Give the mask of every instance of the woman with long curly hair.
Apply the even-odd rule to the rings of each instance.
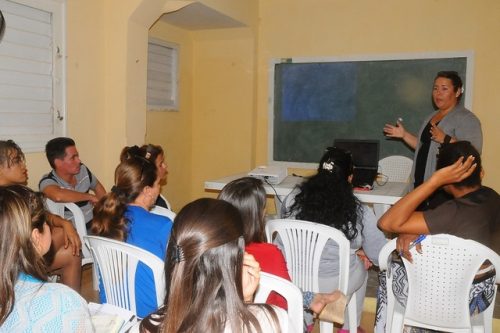
[[[377,227],[377,220],[372,209],[360,203],[354,194],[351,183],[353,175],[353,163],[351,153],[345,150],[329,146],[320,161],[317,174],[306,180],[284,199],[282,214],[286,217],[291,217],[302,220],[324,224],[342,231],[351,244],[350,273],[347,295],[352,295],[355,291],[357,298],[358,322],[359,326],[367,284],[367,268],[373,263],[378,264],[378,254],[386,242],[385,236]],[[338,246],[330,239],[326,245],[321,256],[319,274],[319,292],[332,292],[332,287],[338,284],[339,269]],[[349,330],[347,312],[343,329]]]
[[[260,279],[260,267],[253,257],[244,252],[243,224],[238,210],[230,204],[222,200],[204,198],[195,201],[185,206],[176,217],[165,261],[165,273],[167,292],[164,305],[156,312],[143,320],[140,327],[142,332],[180,333],[185,332],[206,332],[215,333],[230,332],[234,333],[289,332],[287,313],[279,308],[264,304],[250,304]]]

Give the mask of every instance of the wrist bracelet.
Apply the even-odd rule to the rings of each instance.
[[[449,144],[451,140],[451,136],[447,135],[445,135],[443,142],[445,144]]]

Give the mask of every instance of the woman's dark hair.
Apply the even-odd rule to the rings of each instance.
[[[148,144],[146,144],[137,148],[140,150],[136,151],[136,153],[141,156],[148,160],[154,164],[155,164],[156,160],[159,155],[164,154],[164,151],[162,147],[158,145]],[[128,154],[126,150],[127,149],[123,149],[120,155],[120,161],[122,162],[128,158]]]
[[[192,332],[223,332],[226,326],[233,332],[261,332],[258,320],[243,303],[242,276],[243,253],[244,255],[243,227],[240,215],[237,209],[230,204],[222,200],[203,198],[186,205],[176,217],[168,247],[165,262],[165,274],[167,290],[161,333]],[[277,324],[276,314],[270,306],[262,305],[274,320]]]
[[[12,140],[0,140],[0,167],[10,167],[15,164],[19,162],[25,162],[25,156],[22,151],[20,147]],[[18,161],[13,159],[20,159]]]
[[[153,163],[156,163],[157,156],[164,155],[164,151],[162,147],[158,145],[148,144],[141,146],[141,149],[145,151],[145,157]]]
[[[462,97],[463,91],[463,84],[462,80],[456,71],[441,71],[437,73],[435,78],[434,81],[439,78],[445,78],[451,80],[453,87],[454,92],[456,92],[460,90],[460,94],[457,98],[458,101],[460,101]]]
[[[357,237],[361,224],[357,222],[360,217],[360,204],[358,199],[354,196],[352,186],[348,179],[353,174],[353,163],[351,153],[343,149],[329,146],[320,161],[317,174],[308,179],[299,185],[300,193],[296,195],[295,202],[291,208],[291,215],[295,215],[297,219],[319,223],[333,227],[343,232],[347,239],[352,240]]]
[[[265,229],[265,218],[264,214],[266,203],[266,193],[262,181],[258,179],[250,177],[244,177],[230,182],[223,188],[218,197],[220,199],[229,202],[238,209],[241,215],[243,223],[245,244],[249,244],[254,242],[259,243],[266,242]]]
[[[472,174],[468,177],[460,182],[452,184],[457,187],[472,187],[481,185],[481,174],[482,166],[481,157],[479,153],[471,143],[467,141],[458,141],[456,142],[442,145],[439,150],[437,161],[436,169],[440,169],[452,165],[461,157],[463,157],[465,161],[470,155],[474,156],[474,161],[477,165]]]
[[[14,308],[15,300],[14,287],[20,273],[25,273],[43,281],[47,281],[47,270],[42,256],[36,248],[31,238],[33,229],[37,229],[41,232],[45,231],[43,226],[46,221],[45,211],[43,203],[43,195],[22,185],[0,187],[0,266],[2,270],[0,281],[0,327]]]
[[[127,240],[127,226],[128,222],[124,215],[128,204],[134,201],[146,186],[152,187],[157,179],[157,169],[155,164],[144,157],[144,151],[136,146],[123,148],[121,155],[121,162],[117,167],[115,171],[115,185],[108,194],[101,198],[94,208],[93,219],[91,230],[93,234],[123,241]]]

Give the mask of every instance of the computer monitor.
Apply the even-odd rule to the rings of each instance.
[[[344,139],[335,139],[333,145],[338,148],[349,150],[352,154],[353,159],[353,163],[355,167],[374,167],[378,168],[379,154],[379,140],[366,140]]]
[[[378,172],[379,150],[379,140],[366,140],[344,139],[334,139],[334,145],[335,147],[344,149],[350,151],[352,155],[354,167],[353,174],[353,178],[352,182],[354,187],[359,187],[368,185],[372,187]]]

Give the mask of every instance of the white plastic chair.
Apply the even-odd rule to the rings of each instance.
[[[261,272],[259,287],[255,295],[254,300],[255,303],[265,303],[269,295],[273,291],[275,291],[286,299],[288,307],[288,313],[289,321],[292,326],[292,333],[294,332],[298,333],[303,332],[303,308],[302,306],[303,302],[301,290],[294,284],[282,278],[265,272]]]
[[[332,286],[332,290],[338,289],[345,294],[347,294],[349,275],[350,249],[350,243],[341,231],[321,224],[305,221],[290,219],[277,219],[266,222],[266,235],[269,243],[275,238],[272,236],[276,233],[279,235],[284,247],[284,254],[288,269],[293,282],[297,286],[302,290],[306,291],[319,292],[319,284],[318,279],[320,258],[324,247],[330,238],[339,246],[339,286]],[[357,316],[356,293],[353,293],[348,304],[349,322],[350,332],[357,332]],[[331,333],[333,330],[333,324],[325,321],[320,321],[320,331]]]
[[[393,182],[408,182],[409,180],[413,164],[413,160],[407,157],[398,155],[394,155],[383,158],[379,162],[379,173],[380,173],[388,177],[388,181]]]
[[[175,214],[172,210],[159,206],[156,206],[156,205],[149,211],[154,214],[168,217],[168,218],[173,222],[176,216],[176,212]]]
[[[496,294],[496,287],[491,305],[483,312],[471,317],[469,313],[469,293],[475,275],[485,260],[489,260],[497,269],[496,284],[500,283],[500,256],[487,247],[475,241],[444,234],[427,236],[422,243],[422,254],[417,253],[415,249],[411,249],[413,264],[402,258],[408,278],[408,297],[405,309],[395,300],[392,285],[392,276],[389,269],[387,276],[387,313],[386,332],[402,332],[404,325],[416,326],[440,331],[455,332],[492,332],[492,320]],[[390,255],[396,247],[396,239],[392,239],[382,250],[379,255],[380,270],[387,270],[390,263]]]
[[[87,232],[85,220],[84,215],[80,208],[76,204],[72,203],[61,203],[55,202],[50,199],[46,198],[45,200],[48,209],[51,213],[59,216],[65,219],[65,209],[69,210],[72,215],[72,222],[78,234],[82,244],[82,266],[93,263],[94,262],[90,252],[84,244],[84,236],[87,236]],[[97,274],[96,273],[95,267],[93,267],[93,284],[94,290],[98,290]]]
[[[135,288],[135,275],[138,263],[142,262],[151,269],[154,279],[157,305],[160,306],[163,302],[166,293],[164,273],[164,262],[153,254],[143,249],[127,243],[102,237],[94,236],[85,236],[85,241],[91,252],[94,259],[97,264],[104,288],[107,303],[109,303],[131,311],[137,313],[136,307]]]

